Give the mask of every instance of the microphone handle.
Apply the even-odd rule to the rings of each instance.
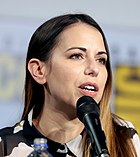
[[[83,119],[83,123],[85,124],[86,128],[86,130],[90,138],[91,142],[92,149],[95,150],[98,155],[98,157],[109,157],[109,154],[107,146],[105,140],[106,142],[106,138],[104,132],[101,128],[101,125],[98,115],[94,115],[93,117],[92,113],[90,114],[85,115]]]

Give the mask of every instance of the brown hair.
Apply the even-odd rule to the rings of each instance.
[[[30,59],[32,58],[36,58],[40,60],[41,61],[47,62],[51,56],[51,52],[58,42],[61,32],[65,30],[65,28],[66,28],[71,25],[80,22],[85,23],[94,27],[101,33],[103,38],[105,47],[108,54],[109,55],[108,45],[107,44],[105,36],[102,30],[95,20],[90,17],[90,16],[83,14],[65,14],[67,15],[58,16],[47,21],[38,28],[33,35],[30,41],[26,60],[26,69],[25,92],[25,104],[22,119],[26,119],[30,111],[34,106],[33,117],[34,118],[35,118],[40,114],[43,107],[44,99],[44,92],[43,85],[38,84],[32,77],[28,70],[27,66]],[[100,116],[103,129],[104,129],[107,140],[107,145],[109,149],[110,155],[113,157],[122,157],[126,156],[128,157],[132,157],[136,156],[135,150],[133,146],[133,145],[128,133],[124,132],[122,133],[121,129],[117,129],[119,125],[116,121],[116,116],[112,115],[109,103],[111,93],[112,83],[112,75],[109,57],[108,58],[106,66],[108,73],[108,77],[104,91],[104,93],[100,102],[100,106],[101,116]],[[84,157],[85,157],[89,156],[90,152],[90,143],[85,131],[83,140],[85,153]]]

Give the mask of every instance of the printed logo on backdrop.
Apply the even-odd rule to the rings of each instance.
[[[139,112],[140,96],[140,67],[131,67],[123,65],[119,65],[121,66],[116,67],[116,86],[116,96],[115,101],[117,105],[116,110],[119,108],[121,108],[125,112],[127,111],[132,112],[132,110],[135,110],[135,114],[137,112]]]
[[[135,66],[120,65],[116,67],[115,80],[115,103],[116,113],[120,115],[122,117],[132,121],[137,128],[137,129],[140,134],[140,125],[139,127],[140,119],[140,81],[140,67],[136,66]]]

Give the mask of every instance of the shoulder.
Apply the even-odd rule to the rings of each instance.
[[[21,133],[21,132],[23,129],[23,123],[25,122],[21,122],[14,125],[15,126],[7,127],[0,129],[0,137],[2,138],[6,138],[12,136],[16,136]]]
[[[0,137],[5,136],[12,134],[13,130],[14,130],[14,126],[12,127],[7,127],[0,129]]]
[[[126,120],[128,128],[130,128],[131,131],[133,136],[132,137],[132,141],[136,150],[138,156],[140,156],[140,138],[137,131],[136,130],[134,126],[131,122],[127,121]]]
[[[137,131],[136,130],[136,129],[132,122],[126,120],[120,119],[117,118],[115,121],[117,123],[118,127],[119,130],[127,132],[129,135],[129,136],[131,139],[133,143],[135,148],[138,155],[139,157],[140,155],[140,139]]]
[[[12,134],[13,127],[7,127],[0,130],[0,156],[3,156],[7,154],[7,152],[6,154],[7,150],[5,146],[7,141],[6,139],[7,137],[8,136]]]
[[[129,136],[130,138],[135,139],[133,138],[137,136],[138,138],[138,133],[135,127],[132,122],[131,122],[127,120],[119,119],[117,120],[118,128],[121,132],[122,131],[126,132]]]
[[[137,132],[133,124],[129,121],[123,119],[115,115],[113,115],[113,119],[115,127],[116,132],[126,133],[130,136],[127,136],[133,138],[133,135],[137,134]]]
[[[0,138],[2,142],[0,143],[4,145],[2,146],[4,149],[4,154],[9,154],[12,150],[13,148],[17,146],[20,142],[24,142],[25,140],[23,134],[23,130],[22,123],[19,123],[11,127],[7,127],[0,130]]]

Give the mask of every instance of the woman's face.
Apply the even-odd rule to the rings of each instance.
[[[61,33],[58,45],[55,48],[52,53],[51,63],[46,66],[47,71],[46,78],[46,82],[47,86],[46,91],[46,95],[47,103],[52,107],[58,108],[65,111],[70,112],[71,108],[75,109],[76,103],[78,98],[84,95],[90,96],[94,98],[97,103],[99,103],[102,97],[105,86],[107,79],[107,75],[106,62],[108,57],[105,48],[102,36],[99,31],[95,28],[91,26],[86,24],[79,23],[70,26],[65,30]]]

